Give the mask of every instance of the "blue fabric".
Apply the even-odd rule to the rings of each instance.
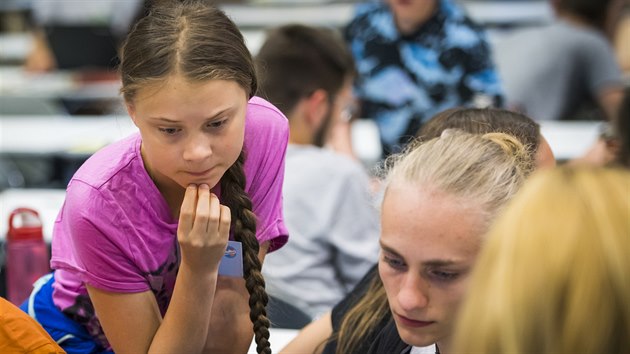
[[[52,295],[54,278],[53,273],[41,278],[36,284],[32,294],[20,307],[20,308],[36,320],[67,353],[72,354],[99,353],[114,353],[111,351],[107,351],[98,345],[82,325],[71,319],[64,314],[53,304]]]
[[[361,117],[375,120],[379,128],[384,149],[389,153],[398,151],[412,137],[416,134],[421,125],[438,112],[458,106],[501,106],[503,102],[503,89],[492,59],[489,45],[484,30],[465,15],[463,10],[450,0],[440,0],[437,12],[413,33],[402,35],[397,29],[393,15],[387,4],[381,3],[360,5],[354,19],[345,29],[344,34],[354,58],[359,74],[355,82],[355,93],[361,102]]]

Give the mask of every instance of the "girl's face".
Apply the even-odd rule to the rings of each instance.
[[[243,147],[245,120],[248,98],[245,90],[234,81],[212,80],[199,83],[190,82],[176,74],[162,83],[139,90],[133,102],[128,104],[128,110],[142,137],[142,155],[146,169],[160,189],[166,188],[170,190],[184,188],[190,184],[207,184],[212,188],[218,183],[225,172],[237,159]]]
[[[459,200],[445,194],[419,190],[418,186],[407,182],[395,182],[387,188],[382,207],[381,255],[379,262],[379,272],[386,291],[391,311],[399,333],[405,343],[416,346],[427,346],[435,343],[447,341],[452,332],[455,314],[464,294],[468,277],[480,247],[483,222],[481,215],[472,208],[463,207]]]

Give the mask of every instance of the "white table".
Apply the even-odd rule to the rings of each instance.
[[[84,117],[54,116],[1,116],[0,121],[0,153],[26,153],[39,154],[62,153],[81,153],[86,154],[95,152],[98,148],[127,136],[137,130],[128,116],[106,116]],[[574,121],[541,121],[541,131],[549,143],[557,159],[565,160],[581,156],[597,139],[602,122]],[[374,158],[379,144],[378,137],[371,122],[367,121],[359,121],[353,129],[353,143],[358,155],[370,161]]]
[[[119,80],[96,80],[88,81],[82,80],[80,74],[76,72],[66,71],[58,71],[46,73],[32,73],[26,72],[21,66],[0,66],[0,95],[10,97],[62,98],[86,100],[122,100],[119,91],[121,84]]]
[[[576,121],[540,121],[541,133],[547,140],[557,160],[562,161],[580,157],[597,141],[602,122]]]
[[[547,140],[557,160],[564,161],[582,156],[598,139],[600,128],[603,123],[598,121],[594,122],[588,121],[540,121],[541,133]],[[378,129],[373,121],[369,120],[358,120],[353,123],[352,132],[353,148],[359,159],[369,166],[376,162],[380,157],[380,145]]]
[[[91,154],[100,148],[115,141],[119,140],[138,130],[128,116],[0,116],[0,153],[17,154],[38,154],[42,155],[64,153]]]

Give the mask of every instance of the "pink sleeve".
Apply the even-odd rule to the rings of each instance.
[[[85,283],[100,289],[115,292],[141,292],[151,289],[136,264],[130,249],[129,238],[134,237],[133,226],[128,223],[124,211],[94,188],[76,180],[69,185],[65,203],[56,221],[53,241],[51,265],[54,269],[63,268],[75,274]]]
[[[247,191],[252,199],[253,211],[257,217],[257,238],[260,244],[270,240],[269,252],[279,249],[288,241],[288,232],[284,223],[282,208],[282,188],[284,177],[285,158],[289,132],[287,119],[280,111],[269,103],[255,96],[249,103],[247,116],[245,138],[245,147],[247,155],[245,166],[245,173],[247,177]]]

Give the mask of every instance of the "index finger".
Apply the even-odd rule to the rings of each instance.
[[[192,229],[194,221],[195,216],[195,212],[197,201],[197,195],[198,189],[196,185],[190,184],[186,189],[183,201],[180,210],[178,230],[182,232],[186,236]]]

